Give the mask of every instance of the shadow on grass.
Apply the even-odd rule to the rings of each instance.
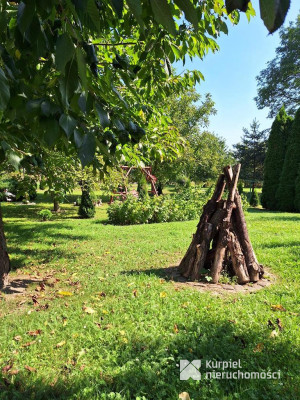
[[[300,392],[296,377],[299,372],[297,351],[293,343],[266,339],[264,347],[256,351],[259,333],[242,326],[236,327],[234,323],[224,321],[218,322],[208,314],[206,318],[196,323],[179,326],[177,334],[163,336],[161,340],[154,340],[141,333],[124,346],[123,350],[115,354],[115,368],[109,372],[103,362],[99,364],[99,368],[90,370],[88,365],[81,371],[79,363],[74,356],[73,363],[66,368],[66,360],[61,362],[61,372],[57,380],[49,377],[43,379],[35,377],[35,373],[29,373],[23,369],[15,376],[9,378],[9,374],[4,374],[0,385],[1,390],[0,399],[24,399],[41,400],[78,399],[82,400],[97,399],[131,400],[135,399],[158,400],[178,400],[178,394],[184,391],[188,392],[192,400],[237,399],[291,400],[300,398]],[[281,379],[219,379],[205,378],[206,372],[223,371],[205,363],[211,361],[241,361],[241,372],[280,372]],[[202,361],[200,369],[202,376],[200,381],[189,380],[181,381],[179,368],[180,360],[198,360]],[[94,357],[101,359],[103,355],[97,354],[96,347],[93,351]],[[224,369],[225,372],[234,372],[238,369]]]
[[[272,211],[264,209],[254,208],[250,208],[246,211],[250,214],[270,215],[274,221],[291,221],[300,222],[300,212],[299,215],[295,215],[295,213],[290,213],[290,214],[286,212]]]
[[[67,249],[62,249],[61,244],[62,244],[72,241],[80,241],[89,239],[89,235],[81,235],[73,234],[72,228],[69,229],[69,233],[65,231],[67,228],[59,223],[52,222],[48,223],[39,222],[33,227],[29,227],[23,224],[14,224],[10,223],[5,225],[5,231],[7,239],[8,252],[11,256],[11,269],[14,270],[18,268],[22,268],[28,259],[37,263],[47,263],[55,259],[65,258],[69,260],[71,259],[75,259],[80,256],[80,254],[77,249],[76,254]],[[35,244],[39,243],[41,247],[47,243],[47,249],[41,248]],[[61,232],[60,228],[64,228],[64,233]]]

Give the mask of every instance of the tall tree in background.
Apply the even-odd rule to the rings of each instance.
[[[280,183],[276,194],[278,205],[279,210],[286,211],[296,211],[295,203],[295,199],[296,183],[295,183],[300,165],[300,109],[298,109],[292,127],[288,143],[282,172],[280,178]]]
[[[267,143],[267,151],[264,166],[264,178],[261,201],[263,207],[273,210],[278,209],[276,195],[279,184],[280,177],[282,172],[285,156],[287,146],[287,142],[292,123],[292,118],[288,116],[283,106],[276,117],[272,125],[269,137]]]
[[[294,23],[292,23],[287,27],[280,30],[280,45],[276,50],[276,57],[267,64],[267,68],[260,72],[257,78],[258,86],[258,96],[255,98],[258,109],[262,109],[266,107],[270,108],[269,116],[273,117],[278,113],[283,103],[289,114],[293,115],[300,105],[300,14]]]
[[[241,171],[241,178],[252,182],[253,188],[255,185],[255,181],[263,181],[263,172],[264,162],[266,151],[266,130],[260,131],[259,129],[260,125],[258,121],[254,119],[250,126],[250,130],[243,128],[244,135],[242,137],[240,143],[234,145],[235,150],[234,155],[238,161],[242,164],[243,167]]]
[[[194,89],[185,91],[179,96],[172,96],[164,103],[165,113],[170,119],[170,123],[176,127],[180,135],[184,140],[184,149],[183,154],[173,161],[155,162],[153,172],[158,178],[159,184],[164,185],[167,181],[175,182],[178,177],[186,177],[197,182],[215,179],[219,174],[219,169],[226,164],[231,163],[233,159],[228,150],[224,140],[216,135],[207,131],[210,116],[216,114],[215,104],[212,99],[210,94],[206,94],[202,102],[201,97]]]

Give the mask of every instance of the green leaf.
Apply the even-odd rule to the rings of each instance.
[[[82,134],[79,130],[75,129],[74,132],[74,141],[77,148],[80,148],[82,144],[83,140],[83,136]]]
[[[95,103],[95,109],[96,113],[98,116],[100,122],[103,128],[105,128],[109,126],[110,125],[110,121],[108,115],[108,114],[99,103]]]
[[[176,28],[175,24],[170,7],[167,1],[168,0],[150,0],[151,5],[153,13],[154,13],[155,20],[160,24],[164,26],[168,32],[174,36],[176,35]]]
[[[95,27],[98,32],[100,31],[100,20],[99,11],[97,7],[96,8],[95,0],[88,0],[86,8],[86,10]]]
[[[71,39],[67,33],[64,33],[58,38],[56,43],[55,60],[57,68],[63,73],[65,72],[65,67],[66,65],[71,59],[74,55],[74,51],[75,51],[74,45]]]
[[[60,130],[58,122],[56,119],[47,119],[44,124],[44,139],[46,143],[49,147],[51,147],[56,143],[59,138],[60,134]]]
[[[248,3],[251,1],[249,0],[226,0],[225,2],[228,15],[229,14],[233,11],[237,9],[241,11],[246,12],[248,8]],[[268,1],[270,0],[266,0]]]
[[[81,49],[77,47],[76,51],[76,55],[78,67],[78,72],[81,82],[82,86],[85,91],[87,91],[87,76],[86,74],[87,70],[86,65],[86,61],[83,53]]]
[[[8,81],[2,69],[0,67],[0,111],[1,111],[5,110],[8,102],[10,98],[10,90]]]
[[[29,0],[25,2],[27,3],[21,2],[20,3],[18,7],[17,20],[17,24],[19,29],[22,34],[26,33],[25,32],[29,27],[31,23],[34,16],[35,10],[35,4],[34,0]]]
[[[95,156],[96,144],[94,135],[89,132],[83,136],[83,140],[78,153],[79,158],[81,161],[83,167],[84,167],[92,162]]]
[[[260,0],[260,11],[261,17],[265,25],[270,33],[274,33],[284,22],[285,18],[290,6],[290,0]]]
[[[69,105],[69,101],[78,87],[78,76],[77,65],[76,60],[72,59],[66,66],[66,72],[65,77],[63,77],[60,81],[60,90],[62,98],[63,103],[67,106]]]
[[[144,27],[144,22],[142,16],[142,5],[140,0],[126,0],[130,10],[142,28]]]
[[[111,0],[112,5],[116,12],[119,18],[122,18],[124,4],[123,0]]]
[[[77,122],[74,118],[69,115],[62,114],[59,120],[59,123],[61,127],[65,132],[68,138],[70,138],[70,137],[74,131],[75,128],[77,124]]]
[[[189,22],[191,22],[194,27],[194,28],[197,32],[198,28],[198,20],[197,11],[194,6],[190,0],[174,0],[175,4],[183,11],[184,11],[185,17]]]

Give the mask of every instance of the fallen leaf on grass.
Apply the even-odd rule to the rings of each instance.
[[[32,342],[28,342],[22,345],[22,347],[28,347],[35,343],[37,341],[30,341]]]
[[[113,325],[112,324],[108,324],[103,327],[104,330],[108,330],[112,328]]]
[[[74,294],[68,291],[59,291],[57,294],[60,296],[71,296]]]
[[[184,400],[190,400],[190,397],[188,393],[187,392],[183,392],[179,394],[179,399]]]
[[[19,302],[18,305],[19,306],[20,306],[26,303],[27,301],[28,300],[23,300]]]
[[[233,324],[236,324],[236,321],[234,320],[229,320],[227,321]]]
[[[19,372],[19,370],[17,369],[13,369],[15,370],[11,370],[9,371],[9,375],[14,376],[12,375],[17,375]]]
[[[104,292],[100,292],[98,295],[101,297],[106,297],[106,293]]]
[[[254,349],[253,348],[253,352],[262,352],[263,348],[264,348],[264,344],[262,343],[258,343]]]
[[[276,304],[278,305],[271,305],[271,309],[274,311],[286,311],[286,309],[280,304]]]
[[[2,368],[2,373],[6,373],[10,370],[11,370],[13,366],[14,365],[10,364],[5,366]]]
[[[277,317],[276,323],[280,331],[282,331],[283,327],[281,320],[278,318]]]
[[[137,292],[138,294],[137,290],[133,290],[133,292],[132,292],[134,297],[137,297]]]
[[[35,295],[32,296],[33,305],[36,306],[39,304],[38,299],[37,301],[37,296]]]
[[[278,336],[278,332],[275,330],[273,330],[270,334],[270,338],[274,338]]]
[[[29,365],[25,365],[24,368],[30,372],[36,372],[36,368],[28,366]]]
[[[66,342],[67,341],[62,341],[58,343],[57,343],[55,347],[58,348],[59,348],[63,347]]]
[[[274,324],[271,320],[268,320],[268,327],[269,327],[273,329],[275,329],[275,325]]]
[[[83,307],[83,311],[88,314],[92,314],[96,312],[95,310],[90,307]]]
[[[28,331],[27,334],[31,336],[37,336],[41,334],[42,332],[39,328],[38,330],[32,331]]]
[[[21,341],[22,339],[23,338],[19,335],[17,336],[15,336],[14,339],[16,341]]]
[[[177,334],[179,332],[178,325],[176,324],[174,324],[174,328],[173,328],[175,333]]]

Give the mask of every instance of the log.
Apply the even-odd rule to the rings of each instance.
[[[220,174],[214,193],[212,197],[206,204],[203,209],[203,212],[197,227],[196,233],[194,235],[191,243],[188,249],[179,266],[179,270],[184,277],[189,277],[193,268],[196,259],[197,253],[197,245],[201,244],[205,239],[203,233],[205,225],[207,224],[211,217],[217,209],[218,203],[221,199],[225,188],[226,183],[224,174]]]
[[[237,190],[234,199],[236,206],[236,208],[233,213],[232,218],[232,222],[234,226],[236,234],[243,249],[245,259],[251,282],[257,282],[263,274],[263,267],[258,262],[253,249],[250,239],[246,223],[245,217],[243,212],[241,198]],[[225,167],[224,172],[227,184],[231,184],[233,175],[229,167]]]
[[[242,207],[241,199],[237,189],[237,184],[239,176],[241,165],[237,164],[234,168],[227,166],[224,169],[224,174],[220,175],[213,195],[203,208],[203,212],[197,227],[196,232],[187,251],[180,264],[179,269],[183,276],[193,280],[198,280],[201,276],[202,268],[209,269],[213,283],[218,283],[222,269],[225,268],[230,275],[235,274],[239,284],[244,284],[250,281],[255,282],[263,275],[263,267],[258,263],[250,240]],[[227,200],[221,200],[226,184],[228,188],[228,193]]]
[[[228,167],[229,174],[232,174],[233,177],[229,183],[229,191],[228,198],[226,203],[225,216],[222,222],[219,239],[216,250],[215,254],[215,258],[211,268],[211,275],[213,284],[219,281],[220,274],[223,267],[223,263],[226,250],[230,237],[229,232],[231,218],[233,209],[235,205],[234,200],[240,169],[240,164],[237,164],[234,169],[234,171],[232,171],[231,167]]]
[[[228,247],[230,252],[232,263],[233,268],[234,272],[237,277],[237,282],[240,284],[244,284],[250,282],[250,280],[246,264],[245,259],[241,246],[237,237],[234,232],[230,232],[230,239],[228,243]]]

